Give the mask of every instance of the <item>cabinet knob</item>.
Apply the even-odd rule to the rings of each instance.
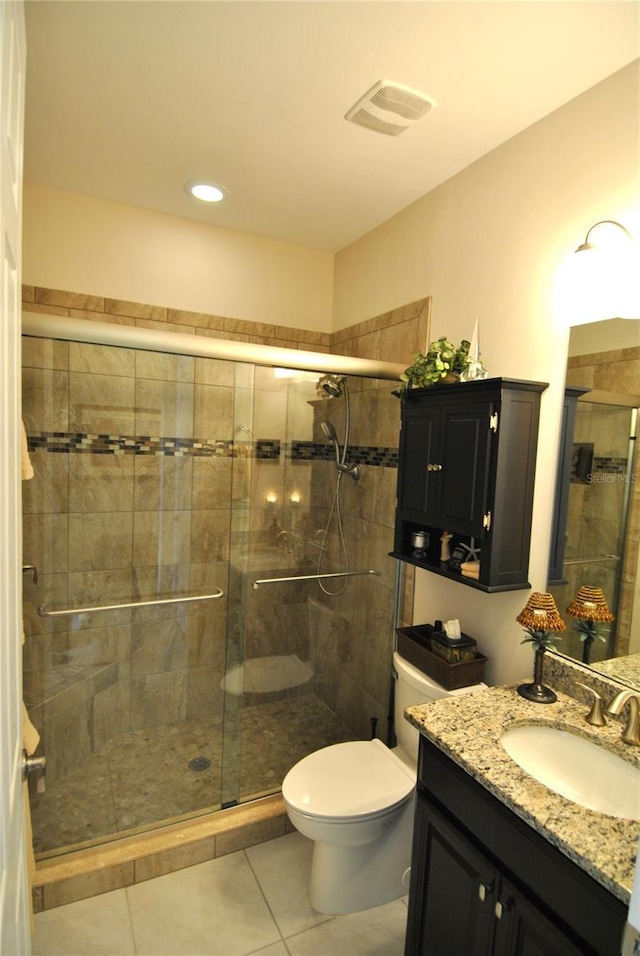
[[[487,894],[487,888],[484,884],[480,883],[478,889],[478,895],[481,902],[485,902]]]
[[[494,911],[496,919],[499,920],[502,918],[503,912],[503,904],[498,900],[495,904]]]
[[[427,465],[427,469],[428,471],[437,472],[442,470],[442,464],[432,463],[428,463]]]

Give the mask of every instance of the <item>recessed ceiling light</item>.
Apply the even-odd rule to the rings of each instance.
[[[215,184],[195,181],[187,183],[184,187],[188,194],[201,201],[212,203],[219,202],[225,198],[226,192],[221,186]]]

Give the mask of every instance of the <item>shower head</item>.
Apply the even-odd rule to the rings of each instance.
[[[342,375],[325,375],[320,381],[320,386],[327,396],[332,397],[338,397],[342,396],[346,387],[346,376]]]

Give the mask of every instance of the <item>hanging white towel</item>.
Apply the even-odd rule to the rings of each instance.
[[[27,437],[24,422],[21,421],[21,474],[22,480],[27,480],[34,477],[34,471],[29,457]]]

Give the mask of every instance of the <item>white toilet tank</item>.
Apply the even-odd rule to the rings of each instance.
[[[404,710],[408,707],[429,702],[444,697],[476,692],[485,688],[487,685],[480,683],[452,691],[448,691],[410,663],[396,651],[393,654],[393,666],[397,676],[394,693],[394,721],[397,743],[396,754],[413,767],[417,766],[419,731],[404,718]]]

